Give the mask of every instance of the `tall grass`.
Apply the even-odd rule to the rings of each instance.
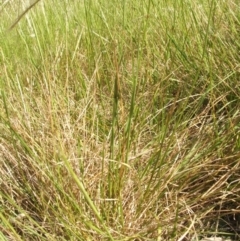
[[[240,141],[239,137],[240,59],[239,55],[240,9],[236,1],[196,0],[174,1],[170,0],[114,1],[91,1],[45,0],[33,6],[23,16],[22,2],[8,1],[1,7],[0,24],[0,190],[0,228],[1,240],[180,240],[199,240],[203,237],[215,236],[239,238],[239,210],[240,196],[239,173]]]

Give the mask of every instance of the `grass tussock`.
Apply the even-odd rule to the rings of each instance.
[[[2,3],[0,10],[0,133],[0,230],[1,240],[146,240],[198,240],[205,236],[228,236],[232,239],[239,237],[240,169],[240,141],[239,137],[240,61],[240,9],[237,1],[198,0],[170,1],[67,1],[40,1],[21,16],[28,7],[10,0]],[[11,31],[6,30],[15,23]]]

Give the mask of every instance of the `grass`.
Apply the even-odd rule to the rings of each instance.
[[[197,240],[207,236],[216,236],[239,238],[240,168],[240,127],[239,123],[240,75],[240,9],[237,1],[191,0],[177,1],[170,0],[116,1],[68,1],[44,0],[33,6],[25,15],[18,19],[27,7],[18,2],[9,0],[2,3],[0,19],[0,206],[0,240],[112,240],[116,241],[139,240],[189,240],[193,237]]]

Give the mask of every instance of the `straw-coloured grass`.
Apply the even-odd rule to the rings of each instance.
[[[16,9],[23,9],[13,1],[7,1],[1,9],[0,34],[0,193],[0,230],[1,240],[162,240],[198,240],[215,237],[234,240],[239,238],[240,169],[239,108],[240,89],[239,80],[240,73],[239,56],[240,10],[236,1],[161,1],[55,1],[45,0],[22,10],[16,15]]]

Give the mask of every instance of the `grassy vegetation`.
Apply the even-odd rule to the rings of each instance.
[[[240,217],[239,213],[240,193],[240,111],[240,9],[238,1],[196,0],[162,0],[130,0],[90,0],[86,1],[70,0],[50,0],[40,1],[20,20],[12,30],[7,30],[26,8],[20,2],[8,0],[0,9],[0,205],[0,240],[84,240],[112,240],[116,241],[139,240],[192,240],[199,240],[205,236],[221,236],[238,237]]]

